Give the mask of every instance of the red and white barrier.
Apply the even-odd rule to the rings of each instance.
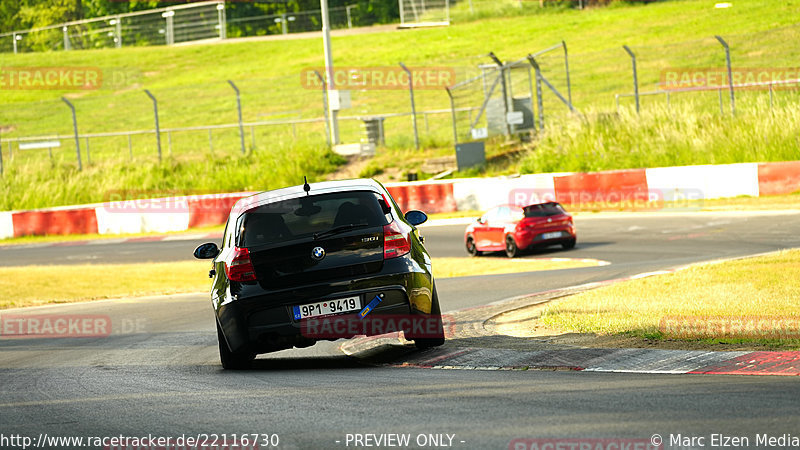
[[[9,238],[14,237],[14,227],[11,212],[0,212],[0,239],[5,239]]]
[[[587,173],[578,173],[554,178],[554,183],[557,201],[566,205],[589,204],[623,204],[629,202],[642,202],[647,200],[648,192],[647,182],[644,169],[633,169]]]
[[[424,210],[431,213],[455,211],[457,206],[454,197],[452,180],[441,181],[398,183],[392,183],[385,186],[388,190],[400,208],[404,211],[412,209]]]
[[[514,177],[476,178],[387,184],[387,188],[403,210],[418,209],[431,213],[465,210],[485,210],[500,204],[525,204],[553,200],[566,204],[586,203],[615,205],[640,204],[646,201],[667,201],[786,194],[800,191],[800,161],[772,163],[751,163],[620,170],[589,173],[558,173],[526,175]],[[0,239],[30,235],[61,234],[110,234],[181,231],[191,228],[221,224],[225,222],[232,206],[237,200],[252,193],[234,193],[112,202],[101,204],[22,211],[0,212]]]
[[[762,163],[758,164],[758,183],[759,195],[773,195],[793,193],[800,190],[800,161],[793,161],[789,162],[769,163]]]
[[[524,175],[517,177],[504,177],[455,180],[453,187],[454,196],[457,208],[454,210],[485,210],[500,204],[530,204],[539,201],[555,200],[556,196],[553,178],[565,175],[560,173],[550,174],[538,174]]]

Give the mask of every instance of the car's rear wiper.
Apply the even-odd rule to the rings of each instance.
[[[313,237],[315,241],[321,238],[332,236],[340,233],[370,226],[367,224],[348,224],[333,228],[324,232],[314,233]]]

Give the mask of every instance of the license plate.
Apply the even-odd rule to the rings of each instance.
[[[551,233],[546,233],[542,234],[542,239],[544,240],[557,238],[561,237],[562,233],[560,232],[549,232]]]
[[[293,306],[293,314],[295,320],[313,317],[352,312],[361,310],[360,302],[358,296],[343,298],[308,304]]]

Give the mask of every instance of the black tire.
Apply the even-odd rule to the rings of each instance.
[[[520,251],[514,239],[510,234],[506,238],[505,253],[509,258],[513,258],[519,255]]]
[[[474,240],[472,236],[468,236],[467,238],[466,245],[466,249],[468,254],[473,257],[477,256],[481,256],[484,252],[477,250],[477,249],[475,245]]]
[[[443,345],[445,341],[444,331],[441,316],[441,309],[439,303],[437,290],[434,283],[433,288],[432,302],[431,309],[431,315],[438,317],[440,325],[441,334],[440,336],[424,338],[417,338],[413,339],[416,348],[422,350]]]
[[[571,239],[571,240],[564,242],[561,244],[563,249],[566,250],[568,250],[574,248],[576,245],[576,239]]]
[[[219,324],[217,324],[218,343],[219,347],[220,359],[223,368],[227,370],[241,370],[250,368],[252,362],[256,355],[248,350],[242,350],[235,352],[230,351]]]

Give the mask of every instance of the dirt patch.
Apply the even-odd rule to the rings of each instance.
[[[326,180],[337,180],[359,178],[367,177],[368,178],[374,178],[383,183],[397,181],[401,180],[402,172],[399,168],[390,167],[382,168],[379,173],[370,173],[369,166],[373,158],[369,157],[349,156],[345,164],[339,166],[337,170],[327,175]]]

